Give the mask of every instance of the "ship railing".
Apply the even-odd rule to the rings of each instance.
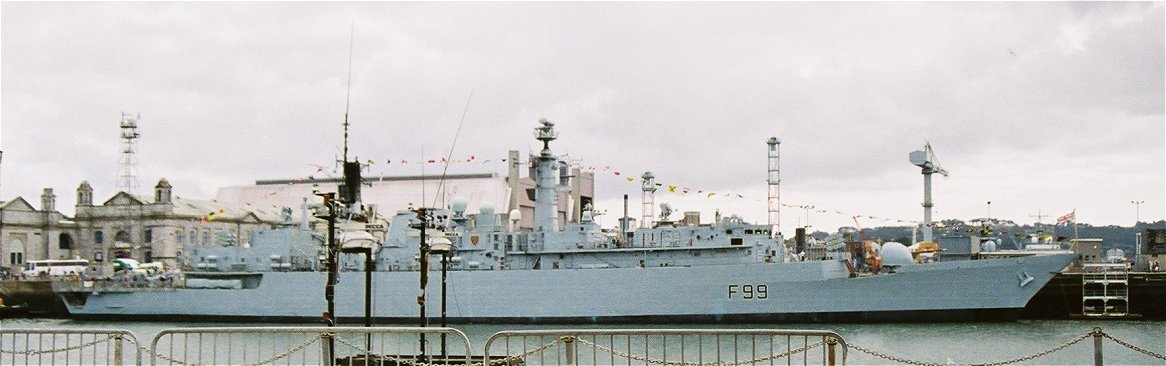
[[[486,358],[494,365],[600,365],[669,365],[686,366],[709,365],[832,365],[845,364],[847,347],[844,339],[834,332],[813,330],[739,329],[611,329],[607,330],[541,330],[507,331],[496,333],[487,340],[484,349]]]
[[[64,278],[53,280],[52,287],[55,292],[123,292],[138,291],[154,289],[161,289],[170,290],[175,287],[175,281],[171,280],[143,279],[123,279],[119,278],[111,279],[97,279],[81,280],[75,279]]]
[[[335,365],[353,366],[394,365],[459,364],[469,365],[472,347],[465,334],[453,328],[427,327],[254,327],[241,328],[229,327],[213,328],[179,328],[163,330],[155,336],[148,350],[149,365]]]
[[[0,365],[140,365],[141,349],[134,346],[138,342],[133,334],[126,330],[106,329],[69,329],[18,329],[0,330]]]

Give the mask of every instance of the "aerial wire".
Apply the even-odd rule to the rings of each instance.
[[[459,124],[449,151],[446,158],[445,166],[438,185],[438,191],[435,195],[433,205],[436,205],[438,198],[442,196],[442,191],[447,174],[448,168],[451,165],[453,152],[461,132],[474,90],[471,89],[464,107]]]

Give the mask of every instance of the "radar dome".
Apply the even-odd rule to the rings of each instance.
[[[881,251],[881,259],[883,265],[909,265],[914,263],[910,250],[903,244],[896,242],[887,242],[883,244]]]
[[[520,210],[516,209],[509,211],[509,216],[510,220],[515,221],[520,220],[521,218],[521,214]]]
[[[468,201],[465,197],[461,196],[455,196],[452,201],[451,205],[451,209],[455,214],[455,215],[460,217],[465,211],[468,205]]]
[[[479,210],[481,215],[493,215],[495,212],[495,207],[493,203],[489,202],[483,202],[480,206]]]
[[[997,250],[997,245],[995,241],[993,240],[988,240],[984,242],[983,241],[981,251],[986,252],[993,252]]]

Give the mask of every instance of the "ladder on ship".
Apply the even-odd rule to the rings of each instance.
[[[1128,275],[1129,267],[1123,263],[1085,263],[1082,278],[1082,314],[1087,317],[1120,317],[1129,315],[1129,303],[1128,299],[1129,289]]]

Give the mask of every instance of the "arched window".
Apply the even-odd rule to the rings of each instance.
[[[127,231],[121,230],[115,234],[115,239],[114,237],[115,242],[128,243],[132,243],[130,236],[130,235]]]

